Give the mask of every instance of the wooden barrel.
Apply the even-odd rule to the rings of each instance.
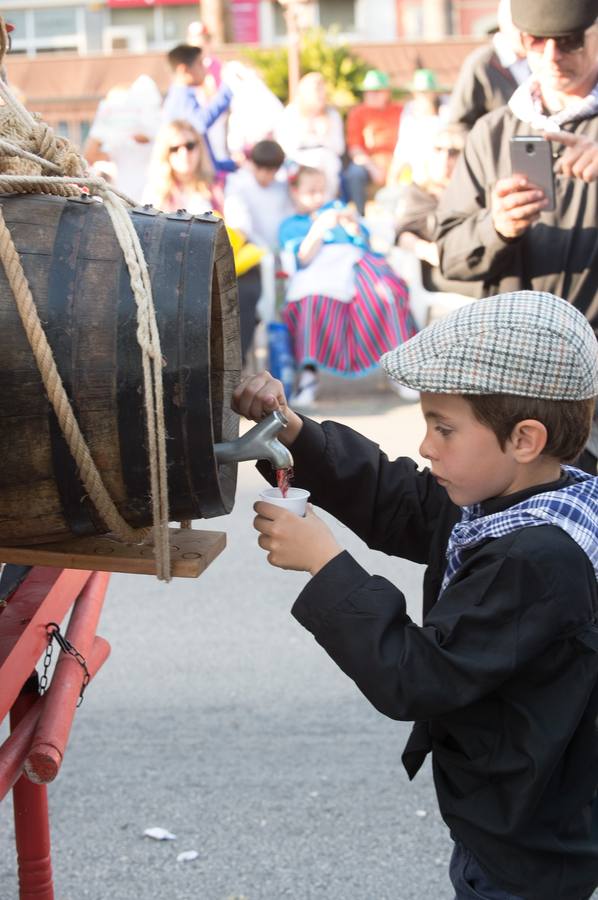
[[[106,209],[96,200],[13,195],[0,197],[3,213],[18,251],[60,373],[78,421],[105,484],[122,516],[134,527],[148,526],[152,522],[141,355],[136,337],[136,306],[123,256]],[[218,465],[213,452],[214,443],[237,437],[239,419],[230,410],[230,395],[240,376],[238,303],[233,258],[223,221],[212,215],[163,214],[149,207],[130,211],[148,263],[164,362],[164,393],[170,515],[172,520],[217,516],[230,511],[234,502],[236,464]],[[12,545],[106,532],[106,527],[87,498],[46,394],[3,270],[0,265],[0,545]]]

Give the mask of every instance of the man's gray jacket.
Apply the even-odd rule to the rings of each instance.
[[[441,271],[445,277],[467,281],[481,280],[480,296],[488,296],[495,293],[525,289],[551,292],[568,300],[587,315],[594,328],[598,329],[598,182],[587,184],[578,178],[556,175],[556,208],[554,212],[544,212],[522,237],[512,241],[504,240],[495,230],[490,211],[490,196],[496,181],[511,174],[509,143],[511,136],[541,133],[515,117],[508,106],[482,116],[471,132],[452,179],[439,204],[437,237]],[[598,141],[598,116],[567,126],[563,129]],[[553,144],[558,153],[562,146]]]

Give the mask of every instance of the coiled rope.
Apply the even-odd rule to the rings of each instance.
[[[163,362],[148,270],[143,251],[128,211],[133,202],[99,178],[90,176],[85,162],[68,140],[54,134],[50,127],[28,111],[12,93],[4,82],[0,79],[0,96],[4,102],[0,110],[0,193],[41,193],[68,197],[81,195],[81,189],[101,198],[111,220],[128,269],[137,310],[137,341],[141,350],[153,521],[152,530],[135,530],[123,518],[107,490],[75,417],[42,325],[18,254],[0,208],[0,258],[15,299],[16,306],[47,393],[87,494],[107,528],[124,542],[139,543],[152,535],[157,577],[162,580],[170,580],[170,557],[166,443],[162,374]],[[4,21],[0,16],[0,67],[6,52],[8,41]]]

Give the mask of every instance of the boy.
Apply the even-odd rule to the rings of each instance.
[[[164,124],[174,121],[187,121],[204,137],[216,173],[234,172],[237,167],[232,159],[217,159],[211,146],[207,132],[217,119],[227,111],[232,99],[233,93],[229,85],[223,84],[208,105],[202,106],[197,97],[196,89],[203,84],[206,74],[201,47],[179,44],[168,53],[167,58],[173,74],[171,85],[164,101],[162,116]]]
[[[283,220],[294,213],[294,208],[289,194],[287,182],[276,177],[285,160],[285,155],[281,146],[273,140],[265,140],[257,142],[250,151],[247,163],[227,179],[224,197],[224,216],[228,226],[242,232],[247,239],[274,252],[278,247],[278,230]]]
[[[385,371],[399,382],[420,391],[427,431],[420,450],[432,467],[421,471],[407,458],[390,462],[377,446],[349,429],[328,421],[319,425],[288,410],[280,385],[265,373],[239,386],[233,400],[236,409],[252,419],[280,405],[290,421],[281,440],[293,449],[296,484],[311,491],[313,501],[334,514],[374,548],[428,565],[424,580],[424,621],[420,628],[407,617],[403,594],[383,578],[370,576],[338,543],[327,527],[311,510],[304,519],[260,501],[254,526],[273,566],[308,571],[313,576],[293,606],[293,613],[379,710],[392,718],[416,722],[402,758],[411,779],[431,751],[438,804],[455,842],[450,874],[458,900],[584,900],[598,884],[598,628],[594,625],[598,603],[598,479],[560,463],[575,458],[585,444],[598,387],[598,349],[592,329],[581,313],[553,295],[525,291],[491,297],[460,309],[381,358]]]

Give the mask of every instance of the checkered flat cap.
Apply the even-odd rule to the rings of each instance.
[[[581,400],[598,395],[598,343],[591,327],[583,315],[564,299],[545,292],[519,291],[497,295],[468,304],[427,327],[405,343],[382,356],[380,364],[389,376],[400,383],[420,391],[447,394],[508,394],[558,400]]]

